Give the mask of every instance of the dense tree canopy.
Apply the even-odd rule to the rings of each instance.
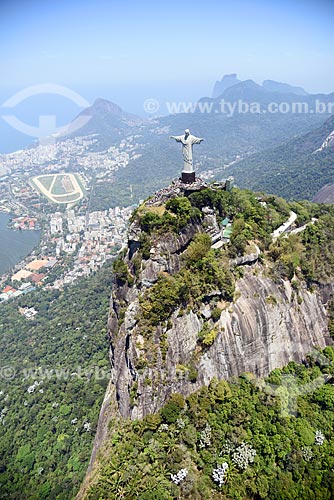
[[[334,396],[332,380],[326,384],[324,376],[334,376],[334,352],[332,348],[326,348],[323,355],[309,356],[307,366],[290,363],[286,368],[274,370],[265,381],[248,374],[229,382],[212,380],[209,387],[204,387],[184,400],[181,395],[174,394],[159,413],[147,416],[143,421],[114,420],[111,424],[110,438],[101,459],[101,467],[97,482],[92,485],[86,498],[90,500],[133,499],[137,498],[150,500],[199,499],[233,499],[308,500],[312,498],[330,500],[334,494],[334,449],[332,437],[334,421],[333,412]],[[320,387],[311,383],[321,380]]]
[[[111,264],[107,265],[90,278],[84,279],[61,292],[39,290],[27,296],[0,306],[0,364],[3,376],[0,381],[0,499],[70,499],[74,497],[84,476],[90,455],[100,407],[108,381],[110,370],[108,356],[107,319],[111,286]],[[24,318],[17,309],[24,306],[34,306],[39,312],[32,322]]]

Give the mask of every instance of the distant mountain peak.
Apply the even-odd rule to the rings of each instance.
[[[261,86],[252,80],[250,79],[246,79],[248,80],[240,81],[238,84],[238,86],[245,88],[257,89],[261,89]]]
[[[298,95],[308,95],[308,93],[301,87],[293,86],[289,84],[272,80],[264,80],[262,84],[262,87],[266,90],[273,92],[286,93],[290,93]]]
[[[223,94],[224,91],[228,88],[242,81],[237,78],[237,73],[231,73],[233,74],[228,74],[223,76],[221,80],[216,82],[213,89],[212,98],[215,98]]]
[[[93,107],[97,107],[102,106],[110,107],[111,106],[117,108],[121,110],[121,107],[116,104],[115,103],[104,98],[96,98],[93,104]]]
[[[121,107],[113,102],[102,98],[98,98],[94,101],[93,105],[85,109],[81,114],[92,116],[103,113],[104,114],[108,114],[126,121],[133,121],[133,119],[140,119],[135,115],[133,115],[124,111]]]
[[[82,111],[71,123],[68,127],[66,134],[66,136],[73,135],[78,136],[94,134],[97,134],[108,138],[108,141],[112,137],[118,137],[120,133],[128,128],[143,123],[144,120],[136,115],[125,112],[120,106],[109,100],[101,98],[97,98],[92,105]],[[77,120],[82,117],[89,117],[89,120],[82,126],[78,129],[75,126]],[[74,123],[74,129],[72,126]]]
[[[226,90],[237,85],[243,84],[242,85],[246,84],[245,87],[246,87],[269,92],[277,93],[301,95],[309,95],[302,87],[293,86],[287,83],[270,80],[263,80],[262,86],[257,84],[252,80],[239,80],[236,73],[232,73],[223,76],[221,80],[216,82],[213,89],[212,98],[216,98],[224,94]]]
[[[252,80],[248,78],[248,80],[241,81],[227,88],[220,97],[231,102],[235,102],[239,99],[246,101],[262,101],[263,96],[267,97],[267,94],[262,87]]]

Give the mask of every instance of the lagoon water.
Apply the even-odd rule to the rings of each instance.
[[[7,226],[10,216],[0,212],[0,275],[11,269],[16,264],[24,257],[27,256],[40,241],[40,231],[15,231],[8,228]]]

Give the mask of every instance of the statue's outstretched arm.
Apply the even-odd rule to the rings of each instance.
[[[192,143],[194,144],[198,144],[202,142],[203,140],[204,142],[204,138],[202,138],[192,137]]]
[[[170,136],[171,139],[175,139],[177,142],[181,142],[184,136]]]

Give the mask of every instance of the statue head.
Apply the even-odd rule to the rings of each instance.
[[[189,129],[185,129],[185,134],[187,137],[190,133],[190,130]]]

